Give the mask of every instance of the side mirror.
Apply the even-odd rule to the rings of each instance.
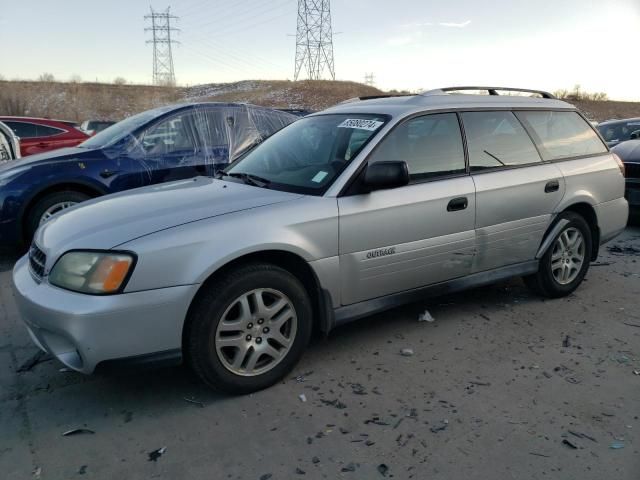
[[[409,182],[409,173],[406,161],[382,161],[368,164],[364,176],[364,184],[370,191],[395,188],[407,185]]]
[[[635,130],[637,131],[633,131],[630,135],[630,139],[640,139],[640,130]]]

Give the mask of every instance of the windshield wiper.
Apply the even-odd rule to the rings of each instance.
[[[497,157],[486,150],[484,150],[484,154],[485,153],[490,156],[501,164],[501,165],[505,166],[507,165],[503,162]]]
[[[232,172],[234,173],[221,172],[221,176],[228,176],[241,179],[244,183],[262,188],[266,188],[272,182],[269,180],[256,175],[245,173],[240,173]]]

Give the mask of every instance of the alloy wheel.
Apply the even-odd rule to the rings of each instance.
[[[551,268],[554,279],[561,285],[567,285],[574,281],[581,271],[585,258],[585,243],[583,235],[578,229],[572,227],[563,231],[557,239],[553,247],[551,259]]]

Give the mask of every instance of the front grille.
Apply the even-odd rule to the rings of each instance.
[[[33,243],[29,251],[29,263],[30,269],[33,275],[39,279],[42,279],[45,270],[46,258],[46,254],[41,250]]]
[[[637,179],[640,178],[640,163],[625,163],[625,177],[628,178],[633,178]]]

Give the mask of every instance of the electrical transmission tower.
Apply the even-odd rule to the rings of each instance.
[[[151,27],[145,28],[145,31],[152,31],[152,39],[145,43],[153,43],[153,81],[154,85],[172,86],[175,85],[175,77],[173,60],[172,55],[172,44],[177,44],[177,41],[171,38],[172,33],[179,30],[171,26],[172,21],[178,19],[178,17],[170,14],[170,6],[165,11],[159,12],[155,11],[151,7],[151,13],[143,18],[151,21]]]
[[[331,78],[335,80],[333,48],[333,36],[331,23],[330,0],[298,0],[298,9],[296,43],[295,71],[294,80],[298,80],[300,73],[304,68],[310,80],[320,80],[326,68]]]
[[[376,85],[375,84],[375,77],[373,73],[366,73],[364,77],[365,83],[365,85],[372,86]]]

